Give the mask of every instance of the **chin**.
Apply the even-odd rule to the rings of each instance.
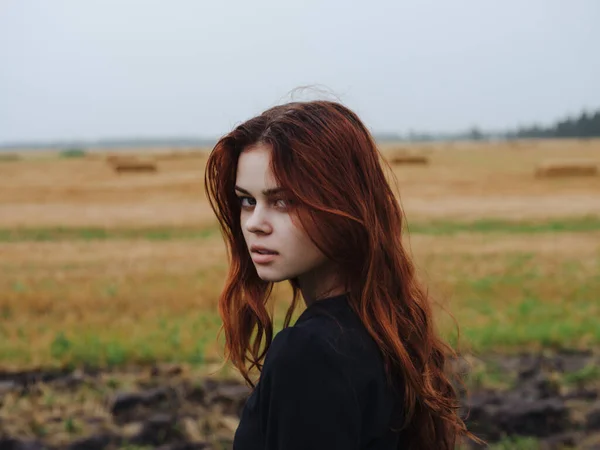
[[[257,268],[257,273],[260,279],[267,282],[278,282],[288,280],[290,277],[267,270],[265,270],[261,268]]]

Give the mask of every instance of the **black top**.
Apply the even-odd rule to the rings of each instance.
[[[349,306],[346,294],[315,301],[300,316],[294,326],[285,328],[276,335],[267,353],[259,381],[245,404],[233,444],[233,450],[395,450],[401,448],[401,435],[390,430],[392,416],[400,411],[401,399],[387,386],[381,352],[358,317]]]

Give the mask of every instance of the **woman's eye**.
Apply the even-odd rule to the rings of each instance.
[[[254,200],[253,199],[249,197],[238,197],[240,204],[243,207],[247,207],[254,206],[254,205],[246,203],[244,203],[245,200],[250,201]]]
[[[243,208],[251,208],[256,206],[256,202],[253,198],[245,196],[239,196],[238,198],[240,206]],[[279,209],[286,209],[290,207],[291,201],[286,199],[278,199],[271,202],[275,207]]]

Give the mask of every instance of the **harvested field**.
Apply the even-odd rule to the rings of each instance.
[[[0,166],[0,372],[67,367],[109,367],[108,381],[75,384],[77,388],[40,387],[36,394],[22,393],[0,375],[0,389],[10,386],[10,402],[0,406],[0,435],[3,423],[30,436],[42,436],[40,429],[57,430],[45,402],[57,401],[63,409],[62,428],[79,424],[82,432],[66,436],[52,434],[49,442],[61,443],[92,430],[92,409],[110,422],[111,413],[101,392],[115,393],[114,387],[148,389],[146,375],[123,374],[124,366],[149,367],[166,363],[203,372],[222,357],[222,339],[217,339],[220,321],[215,307],[227,269],[226,253],[212,213],[204,196],[203,173],[206,158],[194,154],[173,156],[170,149],[154,149],[149,153],[124,155],[137,161],[160,161],[157,172],[121,177],[107,163],[107,153],[97,152],[102,157],[59,158],[57,153],[24,153],[22,159]],[[439,327],[454,345],[456,337],[454,325],[443,309],[450,311],[460,324],[462,350],[481,359],[501,351],[503,359],[522,352],[535,355],[559,348],[588,352],[600,349],[600,276],[600,177],[560,177],[536,178],[531,175],[546,160],[594,160],[600,152],[600,140],[584,141],[521,141],[514,143],[451,143],[421,144],[407,150],[428,157],[429,164],[393,164],[389,176],[396,179],[409,230],[405,240],[413,253],[419,276],[426,282],[437,305]],[[290,292],[285,285],[277,285],[273,297],[276,327],[281,327]],[[587,399],[584,410],[569,402],[560,423],[569,430],[586,417],[590,405]],[[598,392],[596,372],[576,367],[567,384],[585,378],[589,392]],[[507,383],[503,374],[477,377],[480,388]],[[531,380],[516,376],[513,387],[516,401]],[[555,402],[567,402],[568,391],[551,392]],[[156,382],[165,388],[180,381],[162,379]],[[490,432],[498,433],[498,420],[490,418]],[[138,428],[151,419],[146,416],[134,418]],[[235,424],[235,414],[228,414],[224,423]],[[544,380],[554,380],[555,372],[544,372]],[[16,413],[27,420],[4,420]],[[214,430],[226,430],[221,421]],[[580,435],[573,442],[585,442]]]
[[[430,151],[428,166],[396,165],[392,170],[398,181],[402,202],[409,220],[424,221],[434,219],[474,220],[478,218],[493,218],[513,220],[542,219],[580,216],[596,212],[596,199],[600,189],[600,177],[553,178],[537,180],[532,177],[536,167],[544,160],[560,158],[594,159],[598,154],[598,140],[583,144],[577,141],[541,141],[533,148],[512,149],[506,144],[453,144],[449,149],[440,144]],[[203,193],[203,170],[205,159],[199,158],[161,161],[159,171],[148,176],[119,177],[107,167],[105,161],[84,159],[70,160],[52,159],[41,155],[36,158],[30,157],[14,164],[0,165],[0,227],[35,226],[196,226],[214,222]]]

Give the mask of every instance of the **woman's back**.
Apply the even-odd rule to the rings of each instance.
[[[351,449],[390,450],[398,448],[401,435],[390,430],[393,417],[397,425],[401,401],[387,385],[382,357],[377,346],[348,304],[346,295],[340,295],[317,301],[306,309],[293,326],[286,328],[276,335],[267,354],[260,380],[246,404],[234,442],[234,450],[297,449]]]

